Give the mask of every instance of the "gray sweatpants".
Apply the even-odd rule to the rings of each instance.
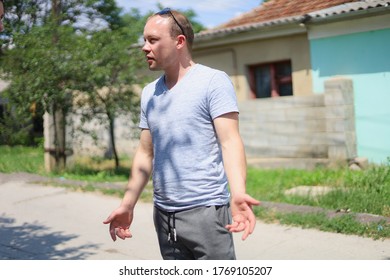
[[[232,234],[224,227],[231,222],[231,216],[228,204],[221,206],[217,206],[199,207],[187,210],[176,212],[166,212],[154,207],[154,222],[159,241],[161,256],[166,260],[232,260],[236,259]]]

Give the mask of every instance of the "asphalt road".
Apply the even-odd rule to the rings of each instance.
[[[120,204],[120,199],[95,193],[89,193],[73,191],[67,188],[47,186],[40,184],[33,184],[20,177],[2,177],[0,173],[0,260],[161,260],[156,236],[152,221],[152,205],[148,203],[138,203],[132,228],[133,238],[125,241],[120,240],[113,242],[110,238],[107,226],[101,222]],[[357,236],[323,232],[317,230],[296,228],[274,224],[268,224],[258,221],[255,231],[246,241],[241,241],[241,235],[236,234],[235,238],[237,258],[243,260],[390,260],[390,240],[374,240]]]

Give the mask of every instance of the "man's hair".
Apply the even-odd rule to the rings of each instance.
[[[194,40],[194,33],[192,25],[188,19],[185,15],[175,10],[169,10],[169,12],[161,14],[162,13],[157,13],[151,16],[150,18],[151,18],[158,15],[162,17],[170,18],[171,26],[170,33],[173,38],[174,38],[180,35],[184,35],[186,37],[188,48],[190,52],[192,51],[192,47]]]

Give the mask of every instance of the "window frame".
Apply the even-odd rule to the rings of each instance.
[[[293,83],[292,78],[293,71],[292,70],[292,64],[291,60],[282,60],[278,61],[249,65],[249,76],[250,94],[250,98],[257,99],[262,97],[257,97],[256,90],[256,80],[255,73],[256,69],[260,67],[269,66],[270,70],[271,84],[271,95],[264,98],[280,97],[279,85],[286,84]],[[280,78],[276,78],[276,67],[281,64],[289,63],[291,68],[291,76],[284,76]],[[292,89],[291,95],[293,95],[293,91]]]

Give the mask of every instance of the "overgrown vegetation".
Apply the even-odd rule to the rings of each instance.
[[[256,215],[261,219],[268,222],[275,222],[307,228],[316,228],[324,231],[328,231],[366,236],[373,238],[390,238],[390,224],[383,221],[367,224],[360,223],[355,218],[355,213],[367,213],[390,218],[390,158],[387,163],[382,165],[371,165],[368,169],[360,171],[352,171],[347,168],[319,168],[311,171],[286,169],[280,170],[263,170],[252,168],[248,168],[247,185],[248,193],[261,201],[276,202],[320,207],[331,211],[339,209],[349,209],[350,214],[330,218],[324,213],[309,213],[305,214],[291,213],[280,213],[260,207],[255,207]],[[0,172],[7,173],[24,171],[53,177],[87,182],[84,186],[70,185],[75,188],[81,188],[86,191],[100,191],[108,195],[115,195],[121,197],[124,189],[99,187],[96,183],[111,182],[120,182],[124,185],[128,178],[131,162],[130,158],[123,158],[121,168],[115,168],[114,161],[101,158],[84,158],[77,161],[72,168],[67,168],[65,172],[46,174],[43,168],[43,148],[0,146]],[[316,196],[288,195],[285,191],[298,186],[329,186],[333,189],[324,195]],[[148,186],[142,196],[143,200],[151,201],[152,187]],[[56,184],[63,185],[58,179]]]
[[[0,172],[6,173],[17,172],[25,172],[46,175],[44,169],[44,165],[43,148],[32,147],[18,146],[11,147],[9,146],[0,146]]]
[[[7,105],[0,104],[0,145],[23,145],[34,144],[34,120],[41,119],[44,113],[50,113],[53,136],[46,147],[52,150],[51,156],[55,159],[53,169],[62,169],[66,166],[68,150],[66,145],[69,134],[65,132],[70,113],[79,113],[80,124],[72,128],[74,133],[84,133],[94,139],[96,131],[87,128],[89,122],[96,121],[109,132],[111,147],[116,166],[120,166],[114,137],[115,122],[121,116],[129,118],[129,124],[138,122],[139,98],[135,89],[140,86],[149,78],[144,75],[142,69],[147,69],[143,54],[139,48],[131,47],[138,44],[143,32],[143,27],[152,10],[143,14],[136,8],[125,13],[113,0],[22,0],[18,1],[7,1],[4,23],[6,28],[0,37],[0,79],[9,82],[7,89],[1,93],[2,100],[6,100]],[[191,9],[184,12],[194,25],[196,33],[206,27],[195,20],[196,13]],[[161,9],[162,5],[158,4],[153,10]]]
[[[347,167],[334,169],[320,168],[312,171],[298,170],[267,170],[249,169],[247,183],[248,192],[261,200],[266,201],[280,202],[301,205],[315,206],[327,209],[350,209],[351,212],[362,213],[368,213],[390,217],[390,159],[387,164],[379,165],[371,165],[368,169],[360,171],[351,171]],[[299,186],[332,186],[332,191],[320,196],[312,196],[286,195],[284,191]]]

